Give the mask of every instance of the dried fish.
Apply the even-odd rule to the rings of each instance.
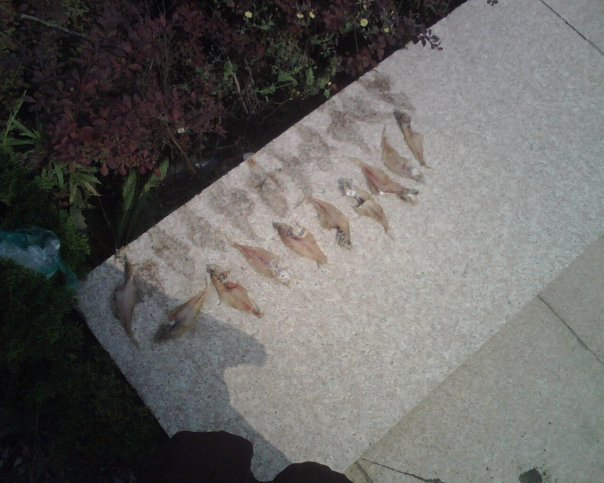
[[[286,269],[279,267],[279,257],[269,251],[259,247],[254,247],[233,242],[230,242],[231,246],[237,249],[246,259],[252,268],[257,272],[267,277],[275,279],[285,285],[289,286],[290,282],[290,276]]]
[[[408,146],[416,158],[422,166],[428,167],[424,157],[423,142],[424,138],[423,134],[414,131],[411,127],[411,117],[409,114],[396,110],[392,112],[398,124],[403,133],[404,138]]]
[[[202,308],[209,294],[209,287],[206,281],[206,287],[201,293],[193,297],[183,304],[179,306],[170,313],[169,319],[175,322],[171,324],[167,323],[161,325],[154,336],[154,342],[163,342],[170,339],[177,338],[190,331],[196,326]]]
[[[135,279],[135,272],[133,266],[125,259],[125,282],[115,289],[111,302],[111,307],[113,314],[121,323],[127,335],[138,348],[140,346],[135,339],[132,330],[132,319],[135,306],[139,303],[140,295]]]
[[[390,170],[399,175],[422,183],[425,181],[421,170],[417,167],[413,161],[400,155],[390,143],[386,135],[384,127],[382,135],[382,159],[384,163]]]
[[[267,172],[261,168],[253,158],[249,158],[246,163],[250,171],[251,185],[258,191],[261,198],[278,216],[285,216],[289,208],[287,200],[282,193],[282,186],[274,172]]]
[[[349,221],[345,215],[337,208],[328,202],[311,197],[307,197],[307,200],[313,204],[316,210],[321,226],[326,229],[336,229],[336,243],[341,247],[351,249],[351,241]]]
[[[300,255],[307,257],[317,262],[318,266],[327,262],[327,257],[320,249],[313,235],[302,227],[296,233],[293,228],[285,223],[273,222],[272,225],[277,231],[282,242],[289,248]]]
[[[227,279],[230,272],[221,270],[217,265],[208,265],[207,270],[210,275],[211,280],[219,296],[220,300],[234,308],[246,312],[251,313],[260,319],[264,315],[254,302],[250,298],[246,289],[238,283],[228,281]]]
[[[372,193],[393,193],[403,200],[408,202],[415,203],[419,191],[415,189],[406,188],[393,180],[381,169],[367,164],[355,158],[353,160],[361,169],[366,179],[369,188]]]
[[[338,179],[338,185],[342,194],[353,198],[357,203],[355,210],[360,214],[374,219],[383,226],[385,232],[387,233],[389,228],[389,223],[382,207],[369,193],[354,186],[351,180],[345,179]]]

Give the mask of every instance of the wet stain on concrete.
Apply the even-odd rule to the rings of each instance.
[[[185,227],[187,237],[194,246],[219,251],[226,251],[227,247],[225,234],[219,229],[215,227],[204,218],[196,213],[186,205],[183,209],[182,216]]]
[[[240,231],[250,238],[256,240],[258,237],[249,220],[250,220],[255,208],[255,204],[246,191],[239,188],[226,188],[223,183],[218,182],[214,184],[209,204],[212,209],[229,220],[233,227]]]
[[[292,151],[285,152],[273,150],[269,150],[269,154],[284,166],[283,172],[304,194],[312,194],[312,185],[305,168],[309,163],[304,161],[295,154],[295,149],[290,150]]]
[[[297,131],[303,141],[298,146],[298,150],[303,158],[311,160],[316,165],[319,170],[324,172],[329,171],[333,168],[333,164],[330,158],[331,152],[331,148],[323,139],[322,133],[315,129],[302,125],[298,125]]]
[[[148,231],[152,245],[152,249],[156,256],[172,270],[176,273],[182,274],[186,278],[192,278],[195,273],[195,264],[190,256],[190,250],[189,246],[180,240],[161,229],[156,226]]]
[[[368,74],[359,80],[360,85],[371,95],[388,104],[394,109],[411,111],[415,110],[408,97],[403,92],[392,92],[390,81],[387,76],[376,71],[371,74]]]
[[[357,122],[345,111],[333,110],[329,112],[330,119],[330,123],[328,127],[327,132],[332,138],[343,143],[353,144],[367,154],[371,153],[371,149],[369,147],[364,141],[361,133],[356,128]]]
[[[154,293],[163,291],[164,289],[159,273],[159,268],[156,262],[150,259],[147,259],[137,266],[137,274],[144,283],[139,283],[137,286],[142,290],[145,297],[150,297],[154,295]]]
[[[289,209],[288,203],[283,193],[283,186],[280,182],[276,171],[267,172],[256,163],[253,168],[248,162],[248,167],[250,171],[250,175],[248,185],[257,192],[264,203],[274,212],[280,217],[284,217],[287,213]]]

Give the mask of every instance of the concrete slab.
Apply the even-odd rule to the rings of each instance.
[[[542,301],[536,298],[474,355],[412,411],[348,471],[356,483],[395,483],[418,480],[456,482],[479,481],[523,481],[520,475],[532,470],[546,476],[545,481],[600,481],[604,471],[604,365],[578,343],[572,333]]]
[[[315,460],[343,471],[485,342],[567,264],[604,231],[604,154],[602,114],[604,110],[603,57],[538,0],[503,2],[494,9],[481,0],[470,0],[434,28],[446,47],[441,53],[413,46],[394,55],[267,146],[256,156],[259,166],[274,172],[284,187],[278,197],[251,187],[248,166],[238,167],[129,245],[128,254],[145,281],[145,298],[135,311],[133,330],[142,347],[135,350],[109,311],[109,298],[123,275],[113,257],[92,272],[81,290],[81,307],[93,331],[167,431],[224,429],[252,439],[255,444],[254,470],[259,478],[270,478],[289,461]],[[396,148],[408,155],[391,113],[394,107],[411,112],[415,128],[426,136],[426,156],[430,164],[417,206],[408,206],[389,194],[380,198],[392,226],[390,238],[374,221],[357,215],[337,192],[336,181],[342,175],[365,185],[360,172],[348,159],[354,155],[379,165],[381,133],[384,125]],[[152,345],[151,338],[169,309],[201,290],[206,263],[218,263],[232,270],[232,277],[245,285],[266,315],[260,321],[209,299],[197,333],[162,346]],[[281,255],[293,275],[292,288],[279,286],[253,272],[238,253],[228,247],[226,239],[260,245]],[[321,268],[287,251],[270,225],[273,220],[297,221],[313,232],[330,261]],[[333,233],[321,229],[309,204],[293,207],[309,192],[340,207],[352,221],[352,251],[335,248]]]
[[[604,237],[600,237],[595,243],[591,245],[541,293],[541,297],[560,318],[571,327],[580,339],[584,343],[594,352],[599,359],[604,361]]]
[[[575,0],[571,2],[564,0],[543,0],[543,2],[549,6],[567,22],[585,37],[588,41],[592,43],[604,54],[604,1],[600,0]]]

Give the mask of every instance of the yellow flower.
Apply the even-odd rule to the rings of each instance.
[[[298,19],[303,19],[304,17],[305,16],[301,13],[299,11],[296,15]]]
[[[313,11],[312,11],[310,12],[309,13],[309,17],[313,19],[315,18],[315,15]]]
[[[369,23],[367,19],[365,18],[364,18],[360,20],[360,24],[362,27],[366,27],[368,24]]]
[[[389,33],[390,31],[389,27],[384,27],[383,31],[386,33]]]
[[[245,11],[244,16],[249,19],[252,18],[253,15],[251,11]]]

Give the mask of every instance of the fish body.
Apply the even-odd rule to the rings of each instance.
[[[370,191],[375,194],[380,193],[393,193],[403,200],[408,202],[415,203],[419,191],[415,189],[406,188],[393,180],[381,169],[367,164],[355,158],[354,161],[361,169],[366,179]]]
[[[125,264],[125,282],[114,290],[111,306],[113,314],[121,323],[127,335],[138,348],[138,343],[135,339],[132,330],[132,319],[134,310],[139,301],[140,297],[139,291],[135,279],[135,272],[132,265],[126,259]]]
[[[351,241],[349,221],[345,215],[337,208],[328,202],[311,197],[307,198],[315,207],[321,226],[326,229],[336,229],[336,243],[341,247],[351,249]]]
[[[277,231],[282,242],[293,251],[301,255],[316,261],[319,266],[327,262],[327,257],[321,250],[312,234],[303,228],[296,232],[293,228],[285,223],[273,222],[272,225]]]
[[[408,146],[420,164],[425,167],[428,167],[424,157],[424,151],[423,144],[424,138],[423,134],[414,131],[411,127],[411,117],[409,114],[396,110],[393,113],[399,127],[403,133],[403,136]]]
[[[415,181],[422,183],[424,182],[424,178],[420,169],[416,166],[414,166],[414,162],[409,159],[402,156],[396,150],[390,143],[387,137],[384,129],[382,136],[382,159],[385,165],[393,172],[403,177],[409,178]]]
[[[354,186],[350,180],[342,179],[338,179],[338,185],[342,194],[353,198],[357,203],[355,210],[360,214],[372,218],[382,225],[386,234],[389,229],[389,222],[381,205],[369,193]]]
[[[221,301],[238,310],[250,313],[261,319],[263,314],[254,302],[250,298],[246,289],[238,283],[227,280],[229,273],[228,271],[222,271],[217,265],[208,265],[207,268],[208,273]]]
[[[183,304],[174,309],[168,316],[169,320],[174,322],[171,324],[167,323],[160,326],[154,337],[154,342],[162,342],[171,339],[180,337],[194,328],[198,321],[201,310],[209,294],[209,288],[206,284],[206,288],[199,294],[193,297]]]
[[[235,248],[245,257],[247,261],[254,270],[264,276],[275,279],[285,285],[289,286],[290,282],[290,277],[287,271],[279,266],[279,258],[269,251],[259,247],[254,247],[231,242],[231,246]]]

